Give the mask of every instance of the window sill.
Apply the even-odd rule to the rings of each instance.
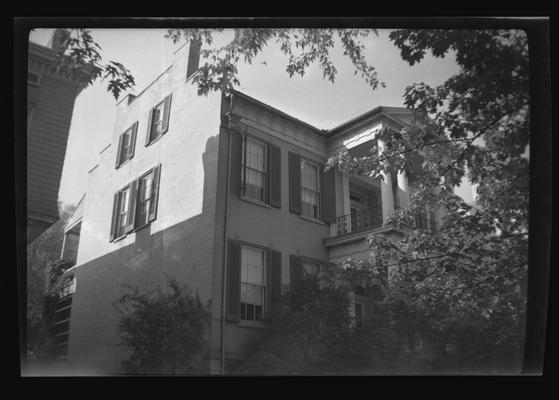
[[[165,134],[159,134],[161,135],[156,138],[152,140],[144,146],[147,147],[148,147],[160,140],[164,135]]]
[[[253,199],[248,197],[242,196],[241,195],[240,199],[246,202],[261,206],[262,207],[270,209],[272,208],[269,204]]]
[[[327,224],[319,220],[300,214],[299,217],[300,218],[307,221],[324,226],[327,226]]]
[[[124,234],[112,240],[112,243],[115,243],[125,238],[128,234]]]
[[[129,163],[132,159],[133,158],[130,158],[126,160],[117,166],[115,169],[119,169],[123,166]]]
[[[265,323],[261,321],[254,321],[242,320],[236,324],[238,325],[236,326],[242,327],[257,328],[261,329],[265,329],[266,327]]]
[[[151,222],[149,222],[145,224],[137,227],[133,229],[130,233],[134,233],[139,231],[151,225]]]

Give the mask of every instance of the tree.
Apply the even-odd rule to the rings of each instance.
[[[149,292],[140,293],[138,288],[124,285],[130,289],[130,293],[123,295],[115,305],[116,309],[121,313],[121,319],[118,326],[118,330],[122,345],[130,351],[129,357],[122,362],[125,373],[138,374],[180,374],[198,372],[207,372],[207,364],[205,369],[203,362],[207,362],[206,343],[204,336],[204,331],[207,327],[210,315],[207,307],[202,304],[197,294],[192,295],[186,286],[181,287],[175,279],[168,277],[166,288],[157,287]]]
[[[39,352],[45,354],[43,347],[47,339],[47,318],[44,313],[48,295],[57,279],[51,276],[53,271],[57,271],[61,255],[64,227],[68,219],[72,214],[75,206],[68,206],[61,207],[59,220],[50,227],[42,234],[27,246],[27,286],[26,290],[27,300],[26,308],[27,312],[27,323],[28,357],[34,357]]]
[[[438,232],[433,235],[417,230],[402,230],[402,241],[394,242],[381,235],[370,237],[371,247],[376,256],[375,273],[383,275],[391,274],[391,296],[413,306],[420,311],[432,330],[441,334],[446,342],[454,341],[465,362],[466,352],[483,354],[501,347],[519,350],[522,340],[526,299],[525,288],[528,248],[528,194],[529,98],[527,37],[522,31],[471,30],[467,31],[393,31],[389,38],[400,48],[403,59],[412,65],[421,60],[427,50],[440,57],[453,49],[462,71],[434,89],[423,83],[409,86],[404,96],[406,105],[416,114],[413,128],[395,132],[385,129],[378,137],[385,145],[381,153],[358,159],[342,153],[332,159],[330,165],[349,171],[365,170],[373,177],[380,177],[382,172],[405,170],[418,182],[413,191],[410,207],[395,214],[393,222],[402,226],[411,226],[414,214],[425,207],[445,210],[446,216]],[[459,184],[463,177],[479,186],[477,204],[475,208],[453,194],[451,188]]]

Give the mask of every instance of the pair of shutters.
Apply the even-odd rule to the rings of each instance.
[[[130,185],[130,188],[128,210],[128,220],[123,233],[128,234],[135,228],[136,222],[137,207],[139,182],[140,182],[141,178],[134,180]],[[148,224],[157,218],[157,211],[159,188],[159,184],[161,172],[161,165],[159,165],[153,169],[153,178],[150,196],[150,207],[148,217]],[[113,209],[111,222],[110,241],[113,241],[118,236],[120,208],[120,190],[114,196]]]
[[[268,177],[266,185],[268,203],[275,208],[281,208],[281,148],[271,143],[266,143],[268,166]],[[243,168],[242,161],[243,159],[242,154],[246,135],[242,135],[234,132],[231,136],[231,194],[238,198],[244,194]]]
[[[319,166],[320,172],[321,186],[321,204],[320,208],[322,212],[321,218],[324,222],[331,223],[336,222],[335,189],[335,171],[332,167],[328,171],[324,171],[324,166]],[[301,156],[295,153],[289,152],[289,176],[290,198],[290,211],[300,215],[302,211],[301,180]]]
[[[163,100],[164,106],[162,121],[162,124],[160,136],[164,135],[168,131],[169,125],[170,108],[171,104],[172,94],[170,94]],[[157,106],[152,108],[149,113],[147,129],[145,145],[149,145],[155,138],[152,138],[151,136],[153,117],[154,111]]]
[[[116,163],[115,168],[118,168],[121,164],[130,159],[134,157],[136,140],[137,135],[138,121],[136,121],[129,130],[131,129],[129,146],[128,149],[127,154],[123,155],[122,152],[122,147],[125,133],[129,131],[128,130],[124,133],[120,135],[117,150],[116,159]]]
[[[241,285],[241,243],[229,239],[228,246],[227,291],[227,320],[236,322],[240,321]],[[267,275],[268,279],[266,304],[273,306],[278,303],[281,297],[281,252],[271,249],[267,249],[268,260],[267,265]]]

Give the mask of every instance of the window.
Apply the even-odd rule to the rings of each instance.
[[[319,170],[318,166],[305,160],[301,160],[301,185],[302,207],[302,215],[310,217],[314,219],[320,219],[320,198],[319,175]]]
[[[41,75],[37,73],[28,71],[28,84],[30,84],[34,86],[38,86],[40,85],[40,81]]]
[[[119,138],[119,144],[117,152],[116,167],[117,168],[125,162],[130,159],[134,156],[134,152],[137,132],[138,123],[136,121],[132,126],[123,133]]]
[[[241,250],[241,320],[258,321],[262,319],[264,314],[266,293],[266,253],[265,249],[242,245]]]
[[[363,318],[363,306],[362,304],[358,302],[354,302],[354,310],[355,326],[359,328],[360,327],[362,326]]]
[[[158,197],[161,166],[160,164],[132,182],[115,194],[113,208],[113,212],[111,226],[111,241],[124,236],[134,230],[141,228],[156,219]]]
[[[153,171],[150,171],[148,174],[140,178],[138,188],[138,195],[137,202],[138,200],[137,212],[136,227],[140,227],[145,225],[148,223],[148,219],[150,212],[151,200],[152,193],[153,175]]]
[[[168,129],[169,124],[169,120],[171,99],[171,94],[162,101],[150,110],[149,114],[148,131],[146,137],[146,146],[153,142],[165,134]]]
[[[120,191],[118,195],[117,220],[116,237],[120,237],[124,235],[126,230],[126,227],[128,223],[129,213],[129,205],[130,187],[128,186]]]
[[[245,147],[243,153],[243,178],[244,196],[251,199],[263,202],[266,202],[267,186],[267,146],[263,143],[247,137],[245,141]]]

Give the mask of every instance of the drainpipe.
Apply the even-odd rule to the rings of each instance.
[[[227,276],[227,244],[228,234],[227,223],[228,219],[229,197],[230,178],[231,160],[231,137],[232,133],[231,128],[231,117],[233,110],[233,93],[230,93],[230,105],[229,112],[226,114],[227,124],[228,151],[227,156],[227,175],[225,193],[224,231],[223,240],[224,240],[223,255],[223,262],[222,291],[221,314],[221,370],[222,376],[225,372],[225,338],[226,316],[226,298],[227,292],[226,288]]]

